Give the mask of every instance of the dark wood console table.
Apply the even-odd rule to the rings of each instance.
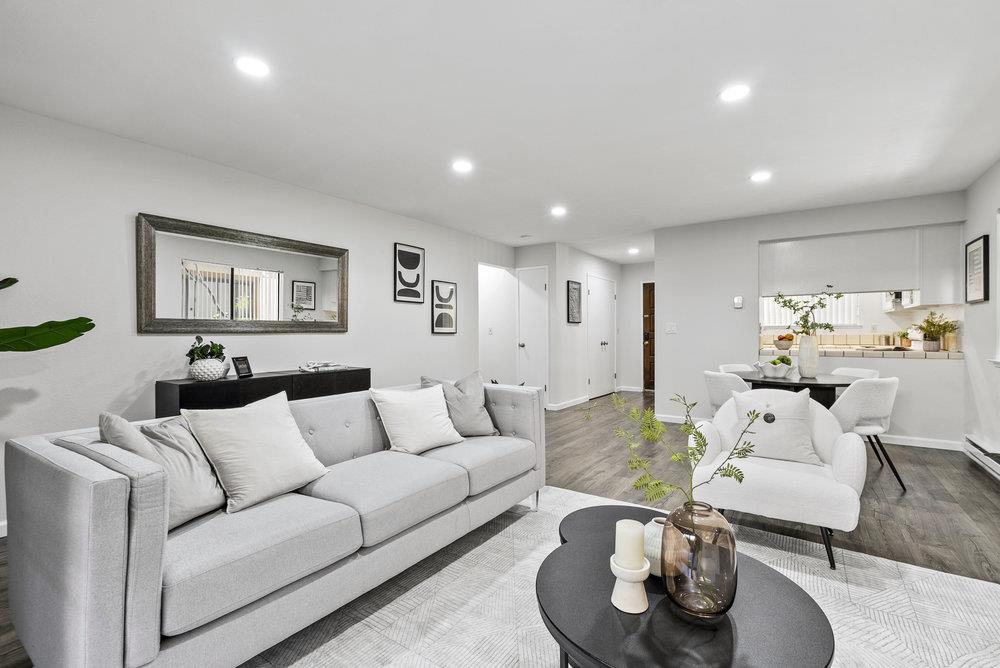
[[[157,381],[155,385],[155,417],[166,417],[180,414],[180,409],[208,409],[240,407],[263,398],[285,391],[289,400],[303,399],[366,390],[371,387],[371,370],[367,368],[348,367],[342,369],[318,372],[284,371],[259,373],[247,378],[237,378],[234,374],[220,380],[200,382],[188,378]]]

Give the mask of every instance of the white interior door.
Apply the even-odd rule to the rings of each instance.
[[[588,393],[591,398],[605,395],[615,391],[616,330],[615,317],[615,308],[616,298],[614,281],[594,276],[588,276],[588,294],[586,316],[588,331],[588,353],[587,357],[589,381]]]
[[[547,293],[548,267],[537,267],[517,269],[518,289],[518,319],[517,364],[518,382],[529,386],[543,388],[543,393],[547,391],[548,371],[548,298]],[[545,393],[542,400],[547,400]]]

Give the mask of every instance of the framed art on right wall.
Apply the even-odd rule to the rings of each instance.
[[[582,323],[582,286],[580,282],[569,280],[567,282],[567,323],[574,324],[578,324]]]
[[[983,235],[966,244],[965,253],[965,303],[977,303],[989,301],[989,235]]]

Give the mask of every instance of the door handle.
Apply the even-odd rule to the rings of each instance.
[[[526,348],[525,343],[521,342],[522,343],[518,343],[518,347],[521,348]]]

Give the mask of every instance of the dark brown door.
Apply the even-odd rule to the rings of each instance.
[[[645,390],[654,390],[655,370],[655,319],[654,314],[655,308],[654,283],[643,283],[643,386]]]

